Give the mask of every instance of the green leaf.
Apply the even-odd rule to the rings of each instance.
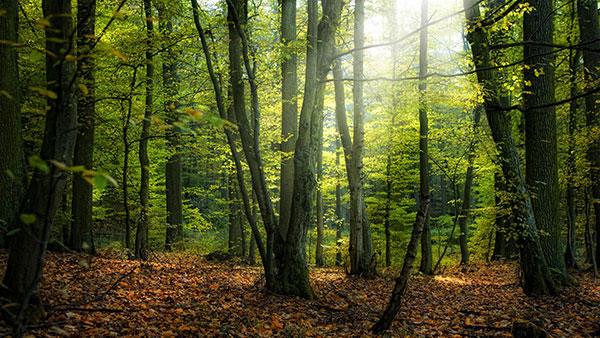
[[[12,236],[16,234],[21,230],[20,228],[16,228],[11,230],[6,233],[6,237]]]
[[[30,166],[46,174],[48,174],[50,171],[48,164],[38,156],[37,155],[33,155],[28,158],[28,162]]]
[[[35,214],[22,214],[20,215],[20,219],[24,224],[28,225],[31,224],[35,222],[37,218]]]

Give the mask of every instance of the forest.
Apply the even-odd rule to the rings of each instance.
[[[600,337],[600,37],[599,0],[0,0],[0,272],[0,337],[200,336],[265,337],[447,336]]]

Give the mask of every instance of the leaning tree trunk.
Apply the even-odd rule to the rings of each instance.
[[[293,188],[294,166],[292,155],[294,151],[298,127],[298,104],[297,100],[298,90],[297,65],[297,56],[293,45],[296,40],[296,0],[283,0],[281,3],[281,41],[284,47],[285,55],[283,56],[282,69],[282,140],[281,147],[282,155],[280,179],[280,198],[279,207],[280,211],[279,232],[282,238],[287,237],[287,230],[290,218],[291,210]]]
[[[378,334],[382,333],[390,327],[400,308],[403,295],[405,294],[416,257],[418,244],[422,234],[429,212],[429,200],[421,200],[420,207],[415,220],[403,264],[400,274],[396,279],[395,285],[391,296],[387,306],[379,320],[371,329],[373,333]]]
[[[152,13],[152,5],[151,0],[144,0],[144,10],[146,22],[146,45],[146,90],[144,118],[142,124],[142,130],[139,142],[139,160],[141,169],[140,188],[139,193],[141,213],[136,232],[135,254],[135,258],[144,260],[148,258],[147,245],[148,240],[149,206],[149,171],[148,142],[150,131],[153,106],[154,70],[152,44],[154,27]]]
[[[61,165],[39,163],[19,208],[21,217],[17,217],[13,223],[13,229],[19,229],[11,240],[11,248],[3,281],[3,287],[7,289],[7,295],[14,300],[9,307],[5,305],[4,309],[15,314],[16,333],[20,335],[26,306],[31,303],[39,303],[37,292],[42,273],[44,255],[54,217],[64,194],[66,173],[60,169]],[[69,0],[54,0],[42,2],[43,14],[51,24],[52,29],[46,30],[46,72],[47,90],[43,93],[48,96],[48,108],[46,115],[45,129],[39,158],[44,161],[50,160],[71,165],[76,134],[77,115],[74,88],[76,67],[73,56],[71,5]]]
[[[600,262],[600,249],[598,249],[600,241],[600,139],[599,135],[600,131],[600,111],[600,93],[596,92],[586,96],[585,100],[586,110],[586,123],[589,134],[594,137],[587,151],[587,158],[590,163],[591,196],[595,217],[595,228],[597,248],[595,254],[595,261]],[[578,5],[580,36],[580,44],[588,47],[597,46],[600,39],[600,31],[598,17],[598,5],[597,1],[591,0],[577,0]],[[600,53],[597,49],[589,48],[584,48],[583,52],[585,83],[585,91],[590,92],[598,88],[600,77]]]
[[[429,200],[429,170],[428,147],[428,123],[426,93],[427,89],[426,77],[428,72],[428,59],[427,55],[428,45],[428,0],[422,0],[421,17],[420,46],[419,69],[419,82],[418,86],[419,92],[419,123],[420,127],[419,132],[419,159],[420,193],[420,203]],[[432,274],[432,258],[431,235],[429,224],[429,219],[426,218],[421,236],[421,261],[419,270],[425,274]]]
[[[165,240],[165,249],[172,250],[175,245],[183,240],[182,170],[182,157],[180,153],[180,133],[177,126],[178,122],[178,116],[177,112],[178,104],[177,97],[179,90],[179,79],[177,71],[177,56],[173,50],[169,45],[168,38],[173,35],[173,20],[170,18],[175,14],[172,9],[166,4],[159,5],[159,13],[160,17],[159,26],[160,30],[167,42],[165,42],[163,57],[162,73],[166,120],[169,126],[167,133],[167,139],[168,145],[172,152],[167,161],[165,171],[166,202],[167,216],[167,226]]]
[[[95,28],[96,0],[79,0],[77,4],[77,31],[78,73],[80,92],[78,99],[78,131],[74,155],[74,165],[80,165],[89,170],[93,169],[93,153],[95,121],[95,62],[94,57],[90,55],[92,46],[95,39]],[[75,251],[87,250],[96,251],[92,246],[92,205],[93,199],[92,190],[93,186],[80,175],[73,174],[72,215],[70,246]]]
[[[13,224],[20,201],[25,189],[27,177],[25,168],[21,129],[21,123],[19,81],[17,59],[18,29],[18,0],[2,1],[2,9],[6,11],[0,18],[0,40],[5,42],[0,44],[0,94],[0,125],[4,128],[0,136],[0,178],[0,190],[4,196],[0,199],[0,247],[4,246],[5,232],[9,225]]]
[[[547,264],[541,247],[538,230],[524,176],[521,171],[520,160],[513,138],[510,118],[508,114],[503,108],[497,95],[497,75],[491,66],[489,48],[489,39],[486,30],[481,26],[476,24],[481,20],[479,6],[475,0],[464,0],[465,13],[469,30],[467,38],[471,46],[478,82],[482,86],[484,94],[484,106],[493,139],[496,145],[499,155],[502,169],[511,198],[512,207],[511,207],[515,222],[513,226],[519,241],[523,288],[526,294],[533,295],[553,294],[557,292],[555,284]]]
[[[528,3],[536,9],[524,14],[523,25],[523,40],[537,42],[524,45],[524,57],[529,66],[524,69],[524,81],[532,85],[525,88],[523,100],[525,123],[526,183],[532,191],[532,203],[537,227],[546,234],[540,237],[540,242],[549,267],[559,275],[561,279],[567,278],[559,222],[559,197],[556,123],[556,113],[553,104],[555,100],[554,85],[554,58],[553,47],[546,46],[552,44],[553,24],[553,0],[533,0]],[[533,108],[538,106],[547,106],[543,108]]]

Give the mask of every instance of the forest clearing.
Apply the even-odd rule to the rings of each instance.
[[[270,294],[261,288],[262,279],[260,269],[228,263],[215,263],[191,254],[160,254],[143,263],[119,258],[116,252],[105,252],[95,257],[67,254],[50,254],[47,260],[47,276],[42,280],[41,293],[47,303],[48,313],[44,327],[31,330],[34,336],[84,336],[88,337],[127,336],[216,336],[353,337],[366,335],[386,304],[390,287],[393,283],[391,271],[384,272],[383,276],[370,279],[348,276],[341,268],[321,268],[310,271],[316,297],[313,301],[306,301],[299,298]],[[475,264],[463,272],[458,268],[448,268],[443,274],[435,276],[418,275],[413,278],[401,310],[389,333],[393,336],[510,336],[514,320],[530,320],[545,328],[552,337],[592,336],[600,327],[600,287],[589,275],[579,278],[580,286],[569,288],[558,298],[531,299],[524,295],[518,284],[517,268],[514,263]]]
[[[594,0],[0,0],[0,272],[0,337],[65,336],[278,336],[301,337],[376,336],[486,336],[543,337],[600,336],[600,1]]]

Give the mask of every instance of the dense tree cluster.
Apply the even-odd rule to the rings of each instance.
[[[554,295],[571,282],[570,268],[595,270],[600,256],[600,151],[599,101],[600,34],[597,0],[464,0],[462,8],[446,3],[422,0],[420,7],[393,0],[251,1],[81,0],[1,1],[0,15],[0,243],[9,253],[0,296],[18,336],[42,302],[38,294],[46,250],[59,248],[92,254],[106,246],[124,251],[132,259],[148,260],[155,251],[189,250],[201,254],[218,254],[250,264],[262,263],[266,288],[274,293],[314,298],[308,269],[331,265],[344,266],[348,274],[372,277],[383,267],[401,267],[389,305],[373,331],[387,330],[396,315],[417,258],[421,274],[433,275],[445,264],[467,265],[474,260],[517,260],[520,267],[524,292],[528,295]]]

